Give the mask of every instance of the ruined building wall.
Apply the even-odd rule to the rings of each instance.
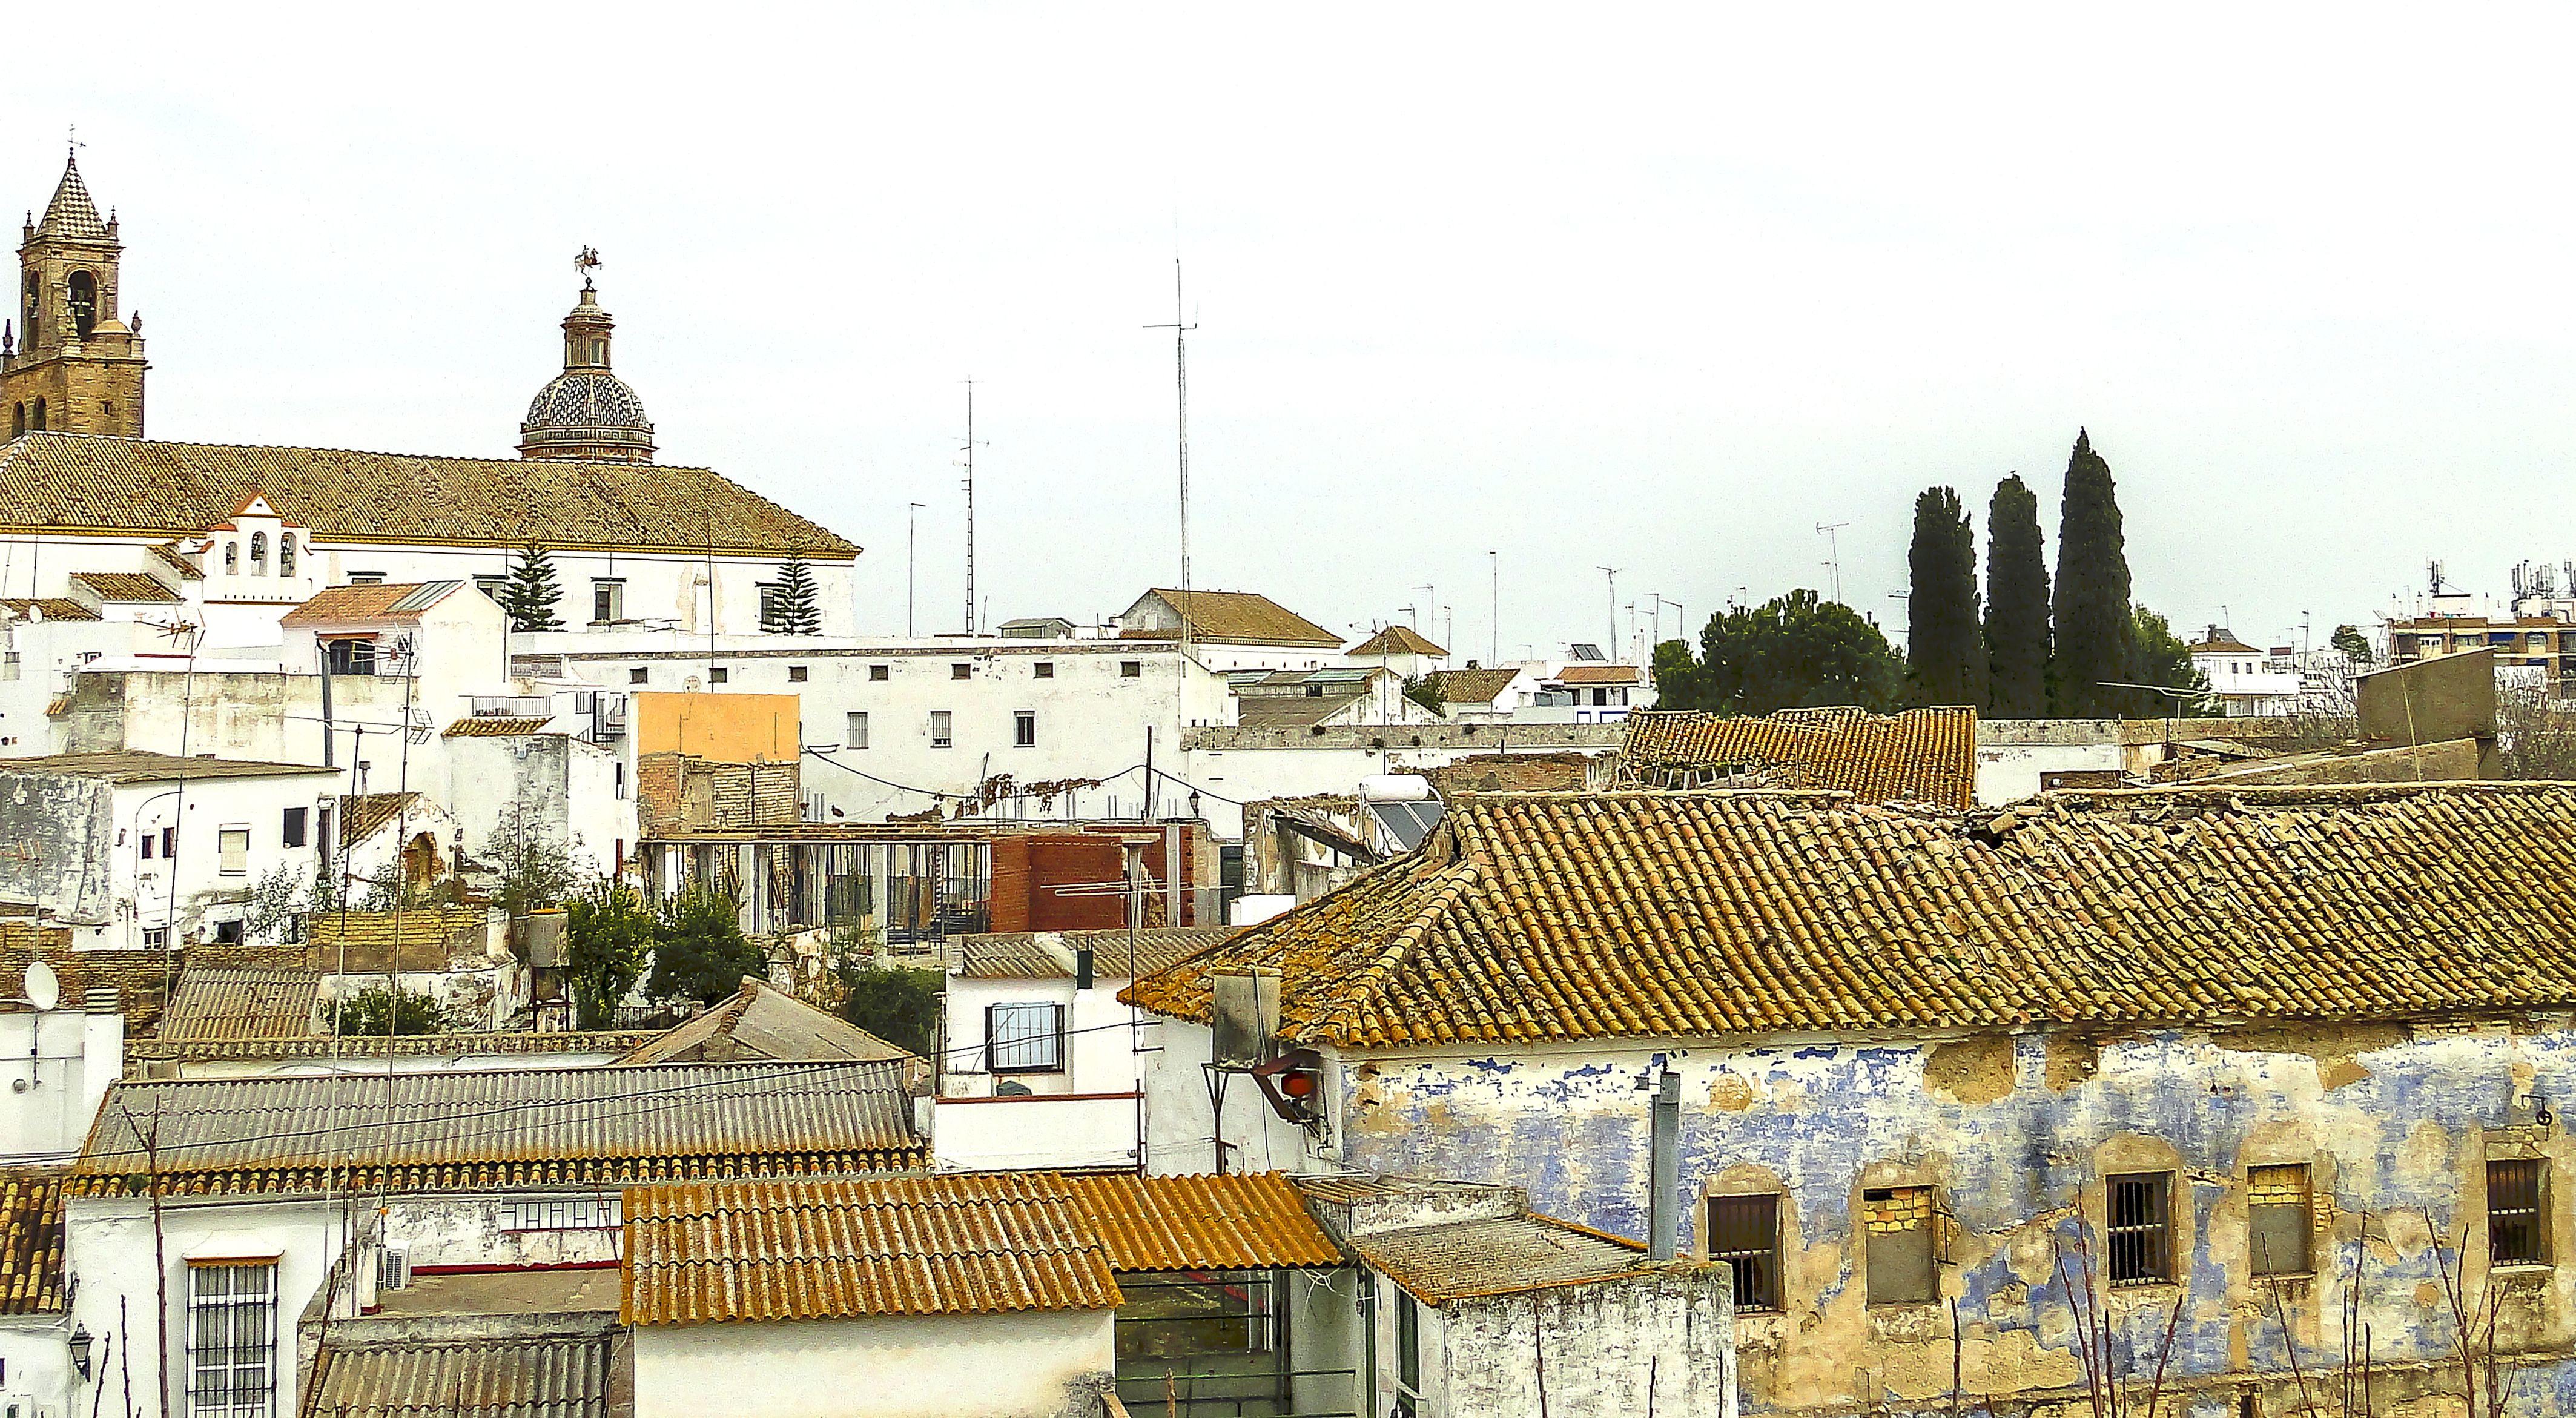
[[[2488,1285],[2486,1187],[2490,1158],[2542,1161],[2547,1264],[2494,1270],[2499,1345],[2521,1367],[2513,1413],[2576,1411],[2576,1156],[2559,1109],[2576,1097],[2576,1033],[2565,1015],[2498,1023],[1995,1035],[1918,1042],[1797,1039],[1760,1046],[1694,1046],[1673,1061],[1684,1077],[1684,1246],[1705,1255],[1709,1196],[1777,1194],[1784,1267],[1779,1310],[1739,1309],[1736,1336],[1747,1412],[1949,1412],[1955,1301],[1965,1390],[2081,1409],[2084,1375],[2058,1261],[2061,1248],[2104,1234],[2106,1176],[2167,1173],[2179,1283],[2097,1286],[2123,1349],[2151,1359],[2180,1299],[2169,1385],[2198,1418],[2298,1410],[2282,1321],[2312,1382],[2332,1382],[2354,1254],[2363,1253],[2359,1293],[2387,1418],[2457,1412],[2454,1340],[2427,1227],[2468,1234],[2466,1274],[2473,1291]],[[1534,1207],[1625,1236],[1646,1234],[1647,1106],[1634,1084],[1651,1051],[1576,1047],[1528,1055],[1347,1055],[1336,1130],[1345,1166],[1527,1186]],[[1870,1303],[1864,1191],[1924,1187],[1936,1215],[1937,1293],[1929,1301]],[[2312,1274],[2257,1279],[2252,1260],[2249,1167],[2306,1166]]]

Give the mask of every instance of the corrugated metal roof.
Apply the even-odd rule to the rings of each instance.
[[[157,1128],[157,1170],[165,1189],[190,1191],[303,1191],[354,1173],[406,1190],[830,1171],[887,1170],[926,1165],[926,1152],[912,1132],[900,1065],[853,1062],[549,1070],[506,1070],[126,1082],[113,1086],[72,1173],[75,1186],[90,1192],[140,1189],[150,1168],[143,1139]]]
[[[1076,1210],[1106,1246],[1112,1268],[1119,1271],[1333,1266],[1344,1260],[1341,1252],[1307,1209],[1301,1195],[1283,1173],[1268,1172],[1226,1175],[1065,1175],[1061,1180],[1070,1191]]]
[[[570,1053],[624,1054],[658,1038],[658,1031],[481,1031],[404,1035],[306,1035],[180,1040],[161,1038],[128,1039],[126,1057],[181,1060],[321,1058],[339,1055],[382,1058],[388,1051],[399,1057],[548,1055]]]
[[[748,977],[736,993],[633,1050],[618,1062],[631,1065],[684,1061],[724,1061],[759,1059],[787,1062],[841,1059],[879,1061],[916,1060],[917,1056],[857,1026]]]
[[[312,765],[178,756],[139,750],[108,751],[0,759],[0,770],[100,778],[117,784],[244,777],[331,775],[336,770]]]
[[[1087,946],[1095,952],[1095,976],[1102,978],[1126,978],[1153,973],[1225,939],[1235,928],[1220,926],[1144,927],[1134,933],[1133,967],[1131,972],[1128,931],[1122,929],[1052,932],[983,933],[949,937],[958,976],[979,979],[1073,979],[1073,953]]]
[[[162,1040],[217,1040],[312,1034],[320,977],[315,971],[192,965],[184,968],[158,1031]]]
[[[1419,1300],[1435,1306],[1474,1296],[1511,1293],[1606,1280],[1649,1268],[1644,1246],[1543,1215],[1526,1214],[1356,1235],[1349,1242],[1362,1258]]]
[[[1077,1213],[1061,1179],[1046,1175],[954,1174],[916,1178],[694,1183],[629,1188],[624,1195],[626,1238],[622,1319],[636,1325],[1114,1308],[1121,1300],[1105,1248]]]
[[[519,1339],[481,1338],[463,1342],[344,1346],[325,1341],[318,1359],[316,1411],[338,1418],[607,1418],[614,1342],[606,1336]]]

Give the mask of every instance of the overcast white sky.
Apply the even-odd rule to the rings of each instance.
[[[2067,447],[2087,425],[2118,476],[2138,594],[2186,627],[2221,616],[2259,645],[2383,612],[2435,556],[2472,589],[2502,593],[2512,561],[2566,558],[2571,221],[2565,9],[1754,7],[846,7],[515,6],[121,7],[118,27],[14,65],[0,92],[0,203],[42,206],[75,122],[92,192],[123,215],[126,301],[147,315],[153,436],[507,456],[527,399],[556,368],[576,249],[598,245],[621,372],[647,401],[667,463],[705,463],[861,541],[861,626],[903,628],[906,503],[919,500],[921,629],[962,625],[961,380],[978,379],[980,585],[993,617],[1106,614],[1176,573],[1170,336],[1174,246],[1189,263],[1196,583],[1266,592],[1336,630],[1399,619],[1434,584],[1462,656],[1488,650],[1488,549],[1499,551],[1503,653],[1608,635],[1607,563],[1623,605],[1660,591],[1699,622],[1716,602],[1826,582],[1820,522],[1840,522],[1845,600],[1900,630],[1912,496],[1947,481],[1982,515],[1994,479],[2017,468],[2039,490],[2051,552]]]

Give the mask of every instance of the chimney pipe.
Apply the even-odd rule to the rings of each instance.
[[[1089,991],[1094,987],[1095,969],[1094,949],[1086,945],[1077,948],[1075,954],[1075,987],[1078,992]]]
[[[1678,1209],[1680,1170],[1680,1078],[1668,1063],[1664,1068],[1652,1099],[1649,1202],[1649,1260],[1659,1263],[1673,1261],[1678,1247]]]

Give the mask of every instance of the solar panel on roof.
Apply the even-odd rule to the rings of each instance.
[[[1408,802],[1372,802],[1367,805],[1385,830],[1407,851],[1417,848],[1438,824],[1445,810],[1444,804],[1434,799]]]
[[[454,580],[424,582],[389,606],[389,612],[407,612],[425,609],[460,587],[464,583]]]

